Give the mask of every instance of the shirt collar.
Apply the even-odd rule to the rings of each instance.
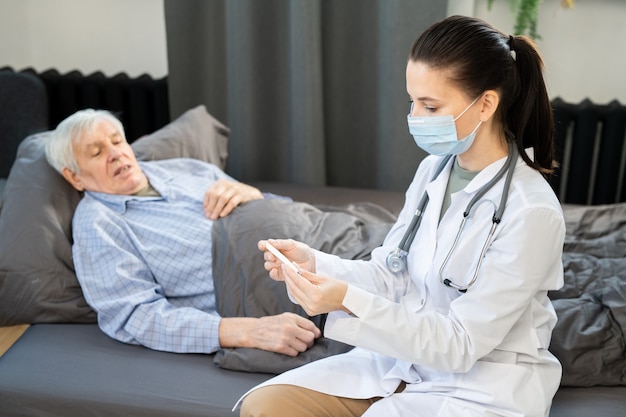
[[[150,197],[144,196],[127,195],[113,194],[89,191],[85,191],[85,194],[99,201],[111,209],[119,213],[125,213],[127,206],[127,202],[134,200],[162,200],[169,201],[170,188],[169,183],[173,177],[167,171],[152,165],[148,162],[139,161],[139,165],[151,184],[162,196],[154,196]]]
[[[493,178],[496,174],[503,166],[506,162],[508,156],[504,156],[504,157],[496,161],[489,165],[479,172],[473,180],[469,183],[465,189],[466,192],[471,193],[476,191]],[[524,150],[532,160],[534,157],[534,152],[533,148],[528,148]],[[525,163],[519,154],[516,163],[516,167],[521,163]]]

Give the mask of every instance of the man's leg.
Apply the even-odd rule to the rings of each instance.
[[[271,385],[255,390],[246,396],[243,402],[240,413],[240,417],[281,417],[285,416],[296,417],[307,417],[311,416],[322,417],[359,417],[376,401],[381,397],[369,399],[353,399],[329,395],[297,386],[289,385]]]

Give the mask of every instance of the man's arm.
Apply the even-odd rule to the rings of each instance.
[[[311,347],[316,339],[321,336],[321,331],[309,320],[294,313],[284,313],[279,315],[256,318],[235,317],[222,319],[219,328],[219,338],[221,346],[225,348],[234,347],[245,347],[256,348],[276,352],[290,356],[295,356]]]

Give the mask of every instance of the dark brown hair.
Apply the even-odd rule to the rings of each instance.
[[[444,69],[450,71],[453,83],[463,90],[469,98],[474,98],[487,90],[496,90],[500,96],[500,104],[495,116],[503,126],[507,139],[515,142],[525,162],[533,168],[539,171],[547,178],[556,165],[554,159],[554,125],[553,114],[542,73],[543,69],[543,62],[533,42],[525,36],[508,36],[497,30],[481,19],[462,16],[452,16],[431,26],[416,40],[411,49],[409,59],[413,61],[419,61],[434,69]],[[523,150],[528,147],[534,147],[534,162]]]

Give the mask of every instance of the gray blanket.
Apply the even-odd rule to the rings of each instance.
[[[275,238],[291,238],[307,243],[312,247],[350,259],[368,259],[371,251],[381,244],[395,220],[394,216],[380,206],[368,203],[359,203],[341,207],[319,206],[276,199],[265,199],[251,202],[240,206],[227,217],[216,222],[213,229],[213,274],[215,282],[218,312],[224,317],[258,317],[277,314],[285,311],[300,314],[312,320],[322,330],[326,315],[311,317],[289,300],[283,283],[272,281],[263,267],[263,256],[256,246],[260,239]],[[308,350],[295,357],[254,349],[241,348],[220,350],[215,357],[215,363],[222,368],[253,372],[279,373],[317,359],[349,350],[351,346],[322,337]]]
[[[556,355],[563,365],[562,385],[571,386],[616,385],[626,385],[626,203],[601,206],[564,207],[567,230],[563,257],[565,276],[565,284],[563,288],[550,294],[559,319],[553,334],[550,350]]]

